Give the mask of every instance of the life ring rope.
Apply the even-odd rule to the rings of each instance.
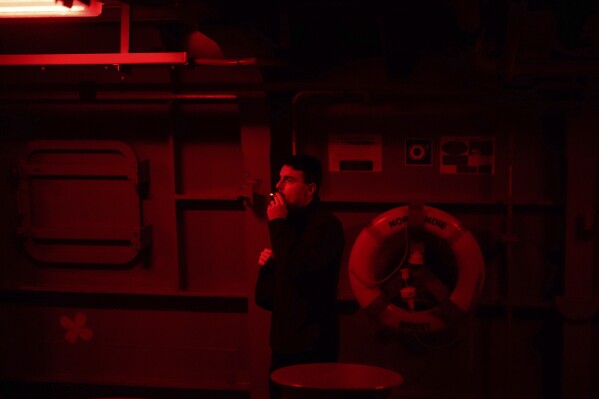
[[[407,229],[404,229],[404,235],[405,241],[404,253],[402,259],[397,267],[391,271],[388,275],[381,279],[377,281],[371,282],[367,282],[366,280],[359,276],[355,269],[350,269],[350,273],[352,273],[356,279],[360,281],[365,287],[371,288],[379,286],[387,282],[395,276],[403,266],[407,258],[408,254],[408,238]]]
[[[350,283],[360,305],[383,327],[401,332],[420,333],[434,333],[445,329],[463,319],[472,309],[481,292],[485,273],[484,261],[479,247],[473,235],[456,219],[444,211],[427,206],[423,206],[424,220],[423,226],[426,232],[440,238],[449,245],[456,261],[458,277],[453,290],[448,297],[438,301],[438,306],[425,310],[407,310],[392,303],[383,290],[383,284],[388,283],[404,265],[408,252],[408,206],[402,206],[388,211],[378,216],[358,235],[351,252],[349,265]],[[383,278],[376,281],[372,267],[376,256],[385,240],[395,238],[402,230],[405,238],[404,254],[399,265]]]

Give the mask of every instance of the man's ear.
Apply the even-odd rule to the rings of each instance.
[[[316,184],[314,183],[310,183],[308,186],[308,192],[310,195],[314,195],[316,191]]]

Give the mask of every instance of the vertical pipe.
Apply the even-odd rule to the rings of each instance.
[[[169,123],[168,146],[169,151],[170,179],[171,186],[169,191],[172,193],[171,212],[173,216],[174,223],[171,227],[176,233],[172,244],[174,248],[174,254],[173,264],[177,266],[178,278],[178,291],[186,291],[188,287],[188,282],[187,263],[185,258],[183,242],[184,233],[180,215],[180,211],[177,202],[177,197],[179,193],[180,187],[179,181],[180,177],[178,162],[178,148],[176,127],[177,115],[179,111],[179,104],[175,101],[171,100],[169,103],[168,113]]]
[[[131,12],[129,4],[121,4],[120,39],[120,53],[129,53],[130,47],[130,42],[129,44],[130,36]]]
[[[514,132],[510,129],[508,147],[508,194],[507,198],[506,227],[505,239],[506,245],[506,342],[506,363],[504,393],[506,398],[511,398],[511,373],[512,351],[512,336],[513,320],[512,313],[513,309],[512,286],[513,250],[514,235],[513,234],[513,180],[514,142]]]
[[[592,318],[597,315],[599,302],[595,289],[597,259],[599,252],[597,245],[597,231],[590,210],[599,198],[599,139],[596,134],[597,121],[596,107],[586,105],[575,112],[569,112],[566,128],[567,183],[564,276],[564,297],[558,300],[559,309],[564,318],[563,326],[562,397],[566,399],[573,398],[590,398],[596,379],[596,361],[593,357],[593,346],[598,342]],[[585,227],[585,218],[591,223]]]
[[[256,198],[265,198],[270,190],[270,169],[270,153],[271,139],[269,125],[269,112],[266,101],[251,101],[246,98],[240,98],[239,107],[241,142],[244,168],[249,178],[258,181],[255,187],[256,201],[253,207],[265,207],[265,203]],[[251,398],[259,399],[268,397],[268,387],[270,358],[269,335],[270,313],[258,307],[254,300],[250,299],[248,303],[248,317],[249,329],[248,338],[250,364]],[[244,257],[247,261],[247,289],[249,293],[253,293],[259,272],[259,267],[256,261],[257,255],[261,249],[270,246],[268,232],[265,218],[258,211],[251,212],[245,211],[245,226],[247,230],[245,241],[245,252]]]

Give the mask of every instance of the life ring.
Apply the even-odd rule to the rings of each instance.
[[[430,309],[420,310],[409,310],[392,303],[390,298],[386,298],[379,284],[366,283],[375,280],[374,264],[380,261],[379,253],[383,248],[383,243],[400,238],[402,233],[407,234],[409,214],[409,206],[401,206],[381,214],[360,232],[352,248],[349,264],[349,275],[352,288],[358,302],[379,324],[381,328],[388,329],[402,333],[432,334],[446,330],[449,326],[469,313],[480,295],[484,281],[485,269],[482,253],[474,237],[456,218],[445,212],[429,206],[421,206],[423,219],[422,228],[425,233],[431,234],[448,244],[454,256],[457,267],[457,280],[453,290],[445,301]]]

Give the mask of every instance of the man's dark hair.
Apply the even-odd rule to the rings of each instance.
[[[303,173],[305,183],[315,183],[317,192],[319,191],[322,178],[322,167],[319,159],[311,155],[294,155],[283,161],[283,165],[291,166],[293,169],[304,172]]]

